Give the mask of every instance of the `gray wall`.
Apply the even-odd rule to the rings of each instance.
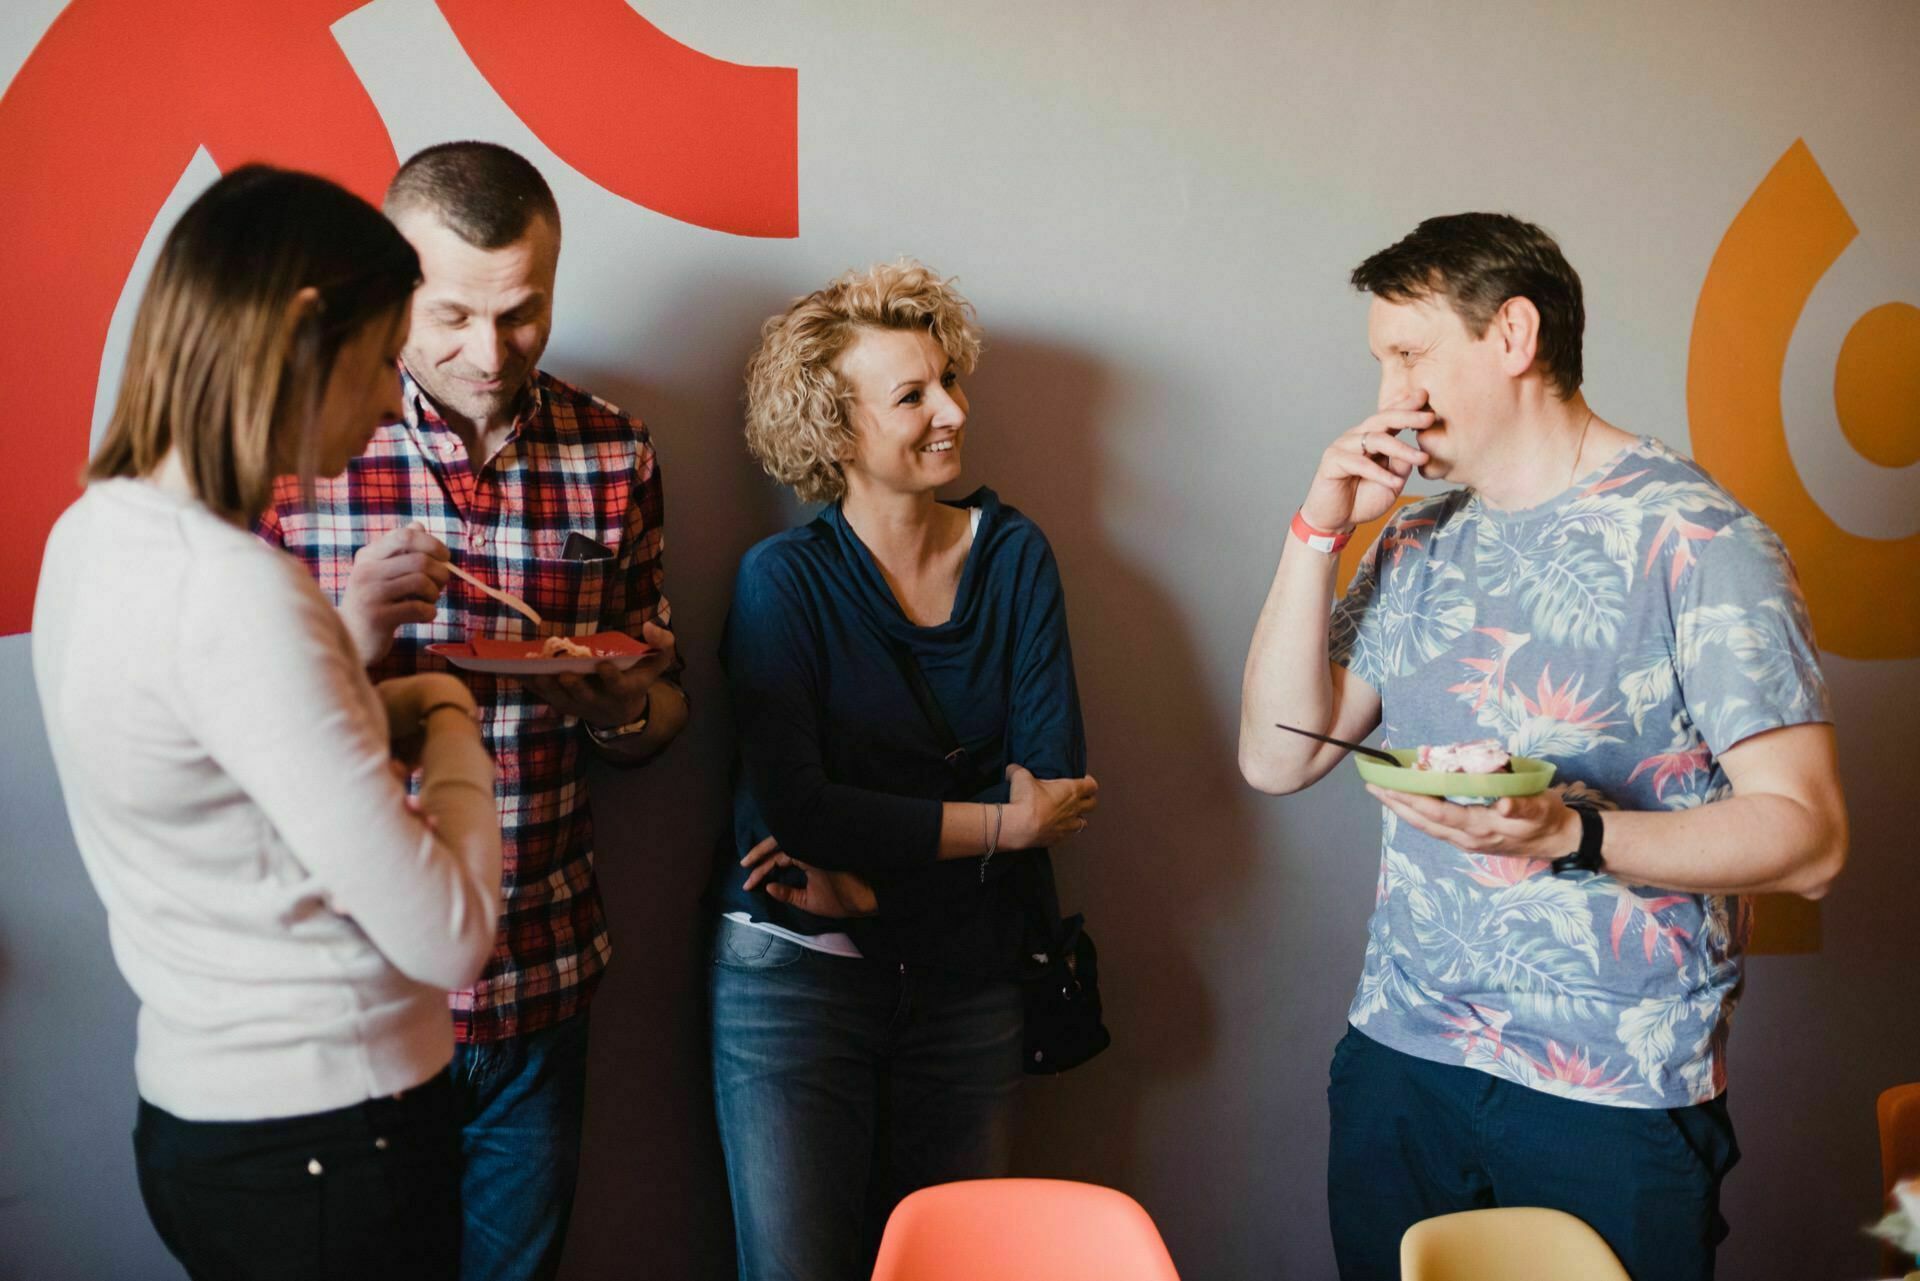
[[[738,554],[798,514],[753,471],[738,440],[738,374],[761,316],[847,265],[910,252],[959,277],[987,325],[991,348],[975,379],[969,482],[989,482],[1048,529],[1065,573],[1102,809],[1096,829],[1062,858],[1066,886],[1099,933],[1116,1047],[1088,1068],[1026,1089],[1020,1168],[1122,1186],[1149,1207],[1190,1278],[1330,1276],[1323,1187],[1325,1069],[1359,964],[1376,859],[1370,802],[1344,773],[1299,798],[1263,799],[1239,783],[1233,753],[1240,662],[1291,509],[1326,439],[1371,409],[1374,373],[1344,270],[1427,214],[1472,207],[1513,209],[1556,232],[1588,286],[1588,394],[1606,418],[1686,448],[1686,353],[1697,290],[1724,229],[1783,150],[1804,136],[1862,230],[1822,329],[1798,335],[1789,407],[1804,467],[1841,489],[1857,460],[1832,428],[1830,365],[1847,324],[1874,303],[1920,299],[1913,209],[1920,204],[1920,9],[1910,3],[1494,4],[965,4],[940,7],[802,0],[748,6],[657,0],[635,5],[678,40],[729,60],[800,68],[801,237],[742,240],[673,222],[599,190],[546,150],[479,78],[429,0],[375,0],[334,29],[403,155],[447,136],[492,137],[532,155],[554,181],[569,224],[550,367],[644,416],[656,434],[668,479],[669,579],[699,721],[671,757],[645,773],[594,779],[617,958],[597,1006],[585,1181],[568,1275],[712,1278],[730,1273],[729,1227],[704,1075],[699,893],[720,807],[727,746],[713,651]],[[1920,1023],[1913,1018],[1911,824],[1898,813],[1917,664],[1830,660],[1856,833],[1853,867],[1823,910],[1827,943],[1817,955],[1755,959],[1733,1044],[1732,1101],[1746,1158],[1730,1182],[1724,1276],[1784,1280],[1866,1276],[1873,1258],[1857,1231],[1879,1205],[1874,1093],[1920,1074]],[[140,1210],[130,1155],[132,1007],[67,830],[32,696],[24,636],[0,648],[0,1278],[174,1277]],[[1920,528],[1920,468],[1890,475],[1859,529],[1884,537]],[[10,0],[0,18],[0,84],[26,57],[60,0]],[[44,425],[10,423],[16,450]]]

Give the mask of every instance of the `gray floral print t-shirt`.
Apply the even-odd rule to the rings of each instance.
[[[1717,757],[1746,738],[1777,727],[1831,719],[1809,620],[1786,550],[1774,534],[1691,461],[1644,437],[1555,499],[1527,511],[1495,512],[1465,489],[1409,504],[1391,518],[1332,615],[1331,657],[1382,695],[1384,741],[1399,748],[1497,737],[1512,753],[1554,762],[1555,788],[1569,805],[1647,812],[1707,805],[1731,793]],[[1348,1018],[1373,1040],[1424,1059],[1470,1066],[1535,1089],[1606,1105],[1667,1108],[1711,1100],[1725,1088],[1725,1043],[1751,917],[1747,900],[1624,885],[1606,874],[1552,876],[1547,863],[1467,853],[1383,815],[1383,855],[1363,974]]]

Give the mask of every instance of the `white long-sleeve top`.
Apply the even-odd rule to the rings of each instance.
[[[339,616],[298,563],[189,499],[136,480],[97,481],[57,522],[47,544],[35,610],[31,654],[52,751],[81,855],[106,908],[116,962],[140,1001],[135,1069],[141,1096],[187,1120],[262,1119],[331,1110],[425,1082],[450,1061],[453,1041],[445,991],[470,984],[492,948],[499,905],[500,851],[490,763],[477,743],[429,742],[422,802],[439,830],[406,809],[404,788],[391,771],[388,717]]]

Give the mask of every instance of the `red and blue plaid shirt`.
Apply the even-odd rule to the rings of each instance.
[[[258,533],[302,558],[336,604],[343,597],[356,551],[409,521],[446,542],[456,566],[527,601],[547,623],[542,633],[563,636],[612,629],[639,637],[643,620],[669,626],[671,611],[662,590],[663,498],[655,455],[645,426],[603,401],[540,372],[503,446],[478,468],[423,391],[402,371],[404,422],[381,428],[342,477],[319,480],[312,505],[303,502],[297,480],[283,478]],[[611,954],[594,866],[591,818],[582,766],[582,730],[511,679],[460,672],[481,707],[484,740],[497,761],[497,799],[503,824],[503,913],[493,955],[472,990],[451,994],[456,1037],[463,1042],[493,1042],[550,1027],[584,1008]],[[456,578],[447,585],[434,622],[400,628],[390,654],[369,670],[373,680],[449,667],[426,646],[471,638],[533,635],[532,623]],[[611,555],[577,560],[563,554],[573,532],[602,545]]]

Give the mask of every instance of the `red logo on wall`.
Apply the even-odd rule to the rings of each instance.
[[[41,548],[55,518],[73,499],[85,457],[102,352],[113,312],[154,217],[200,146],[224,169],[256,159],[319,172],[376,201],[399,162],[384,125],[329,29],[364,0],[71,0],[0,98],[0,170],[9,175],[0,268],[9,298],[0,322],[9,447],[0,475],[0,635],[28,630]],[[436,0],[473,63],[511,109],[560,159],[614,194],[686,223],[743,236],[791,237],[798,229],[797,72],[790,68],[741,66],[712,58],[670,39],[620,0],[552,0],[538,6],[501,0]]]

